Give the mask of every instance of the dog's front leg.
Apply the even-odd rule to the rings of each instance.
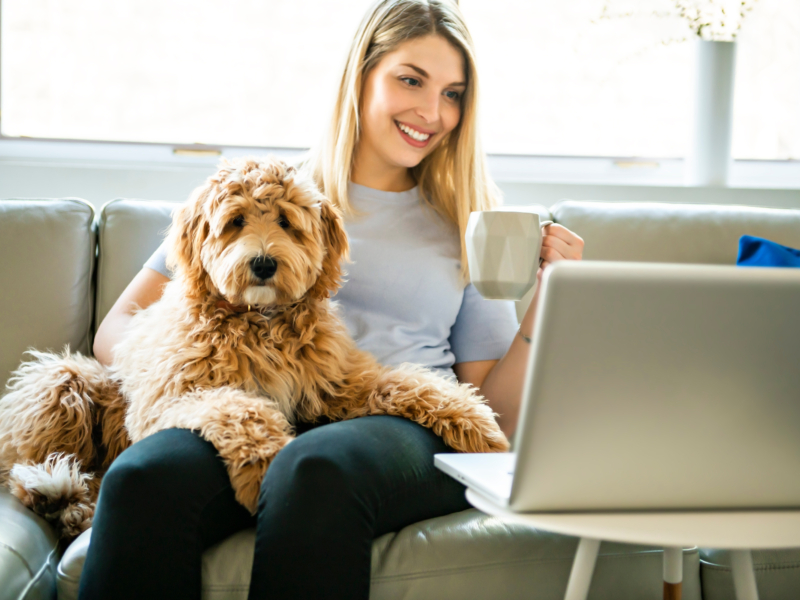
[[[451,381],[428,370],[414,365],[405,364],[395,368],[382,368],[375,373],[373,378],[365,379],[364,400],[361,410],[370,415],[384,414],[404,417],[428,428],[441,437],[448,446],[460,452],[503,452],[509,449],[508,441],[500,429],[490,408],[471,386]],[[355,416],[360,412],[356,407],[346,407],[346,412]]]
[[[157,419],[148,422],[146,428],[139,428],[129,412],[127,424],[133,438],[137,440],[164,429],[177,428],[196,430],[204,439],[212,443],[224,461],[238,502],[255,515],[262,480],[269,465],[279,451],[293,439],[291,426],[285,417],[269,399],[252,395],[234,388],[218,388],[191,392],[153,408],[159,412]]]

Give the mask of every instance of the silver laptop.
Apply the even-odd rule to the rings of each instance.
[[[544,278],[513,454],[440,454],[435,457],[436,466],[497,504],[521,512],[800,507],[800,269],[770,269],[683,265],[562,261],[549,268]]]

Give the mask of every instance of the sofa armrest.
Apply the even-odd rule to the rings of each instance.
[[[0,583],[0,600],[53,600],[56,596],[55,574],[60,555],[58,540],[54,531],[47,522],[27,508],[6,490],[0,490]]]

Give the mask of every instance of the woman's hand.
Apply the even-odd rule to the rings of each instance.
[[[584,247],[584,240],[576,234],[558,223],[545,226],[544,230],[541,253],[541,264],[537,275],[540,280],[544,268],[550,264],[562,260],[581,260]]]

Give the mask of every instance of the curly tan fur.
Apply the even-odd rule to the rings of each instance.
[[[373,356],[357,348],[329,298],[340,287],[348,246],[340,214],[309,180],[277,159],[242,159],[225,163],[175,214],[167,242],[169,263],[174,269],[174,279],[166,286],[161,300],[135,315],[124,339],[114,350],[113,368],[93,380],[119,383],[116,392],[126,399],[124,426],[133,443],[159,430],[177,427],[197,430],[216,447],[225,463],[239,502],[254,513],[261,481],[272,459],[292,438],[292,425],[296,420],[343,419],[382,414],[405,417],[431,429],[457,451],[488,452],[508,450],[508,444],[485,401],[470,386],[445,379],[424,368],[407,364],[394,369],[378,364]],[[115,424],[103,429],[104,456],[111,456],[129,442],[116,434],[105,438],[105,431],[115,431],[124,405],[117,400],[103,403],[105,418]],[[74,450],[67,450],[63,441],[56,451],[71,452],[82,461],[91,456],[96,463],[85,428],[66,436]],[[251,261],[267,255],[278,265],[274,275],[263,280],[251,269]],[[49,402],[37,418],[55,423],[54,411],[61,410]],[[57,429],[48,435],[60,439]],[[95,363],[88,370],[103,369]],[[39,463],[48,455],[37,455]]]
[[[43,517],[53,522],[59,530],[60,537],[68,539],[75,537],[90,527],[97,496],[97,486],[92,486],[93,476],[81,471],[81,463],[73,456],[53,453],[43,463],[26,465],[16,464],[11,470],[8,483],[12,493],[20,499],[24,505]]]
[[[71,353],[68,348],[60,355],[30,351],[32,360],[23,362],[7,382],[7,392],[0,400],[0,484],[5,485],[27,506],[42,515],[55,515],[57,505],[65,513],[60,520],[55,518],[60,534],[67,539],[89,527],[99,489],[99,481],[92,474],[101,474],[130,442],[124,427],[125,406],[116,380],[95,360]]]

